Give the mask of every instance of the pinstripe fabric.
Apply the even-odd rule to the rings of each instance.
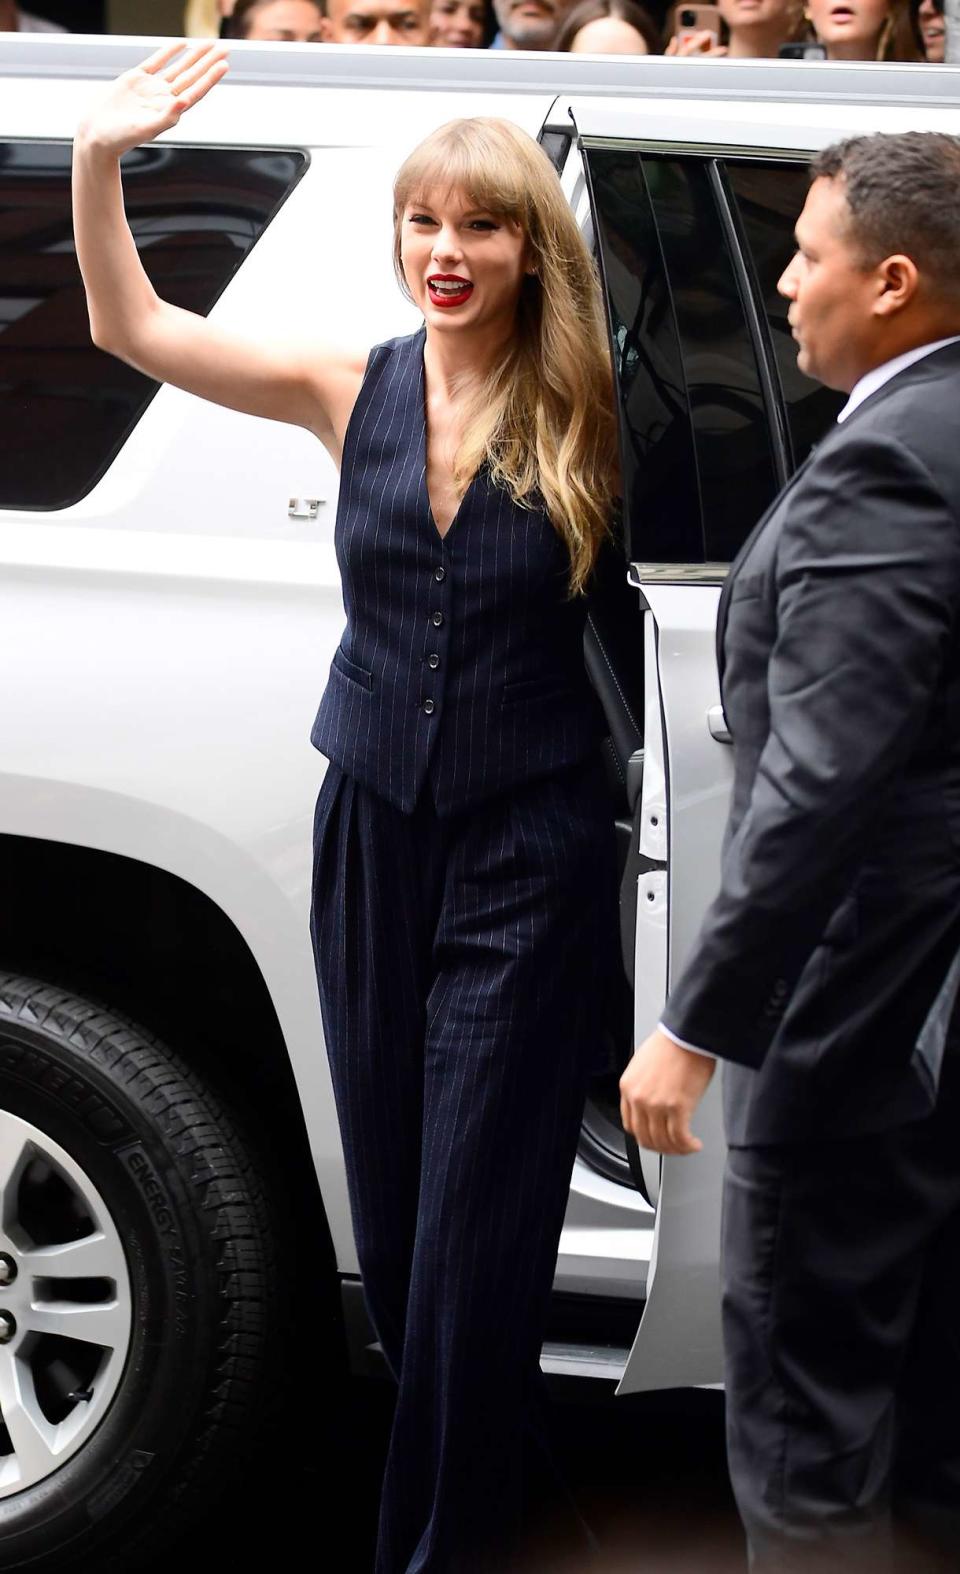
[[[618,954],[614,829],[597,745],[604,728],[583,662],[584,605],[566,599],[567,553],[543,511],[519,509],[480,473],[445,538],[433,523],[426,490],[423,332],[374,349],[345,441],[337,536],[347,623],[314,728],[313,741],[331,760],[317,806],[312,930],[326,1037],[342,1130],[358,1254],[370,1313],[400,1389],[383,1488],[377,1574],[503,1574],[522,1510],[526,1438],[545,1435],[537,1420],[540,1344],[588,1071],[595,1061],[606,969]]]
[[[594,1054],[608,967],[617,953],[615,853],[606,786],[599,760],[590,760],[441,819],[427,792],[408,816],[331,764],[321,790],[315,825],[315,880],[312,929],[326,1036],[344,1141],[356,1240],[369,1310],[399,1387],[383,1492],[376,1574],[459,1574],[506,1569],[520,1520],[529,1443],[538,1434],[539,1350],[589,1065]]]
[[[586,758],[604,735],[602,715],[585,673],[582,648],[586,603],[567,600],[568,553],[543,510],[522,510],[482,472],[474,479],[449,530],[442,539],[432,519],[426,487],[423,330],[373,349],[344,444],[336,539],[347,623],[310,736],[319,751],[388,801],[409,813],[428,778],[440,814],[451,814],[505,788]]]

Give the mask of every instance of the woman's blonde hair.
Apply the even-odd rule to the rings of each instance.
[[[454,462],[454,482],[461,495],[475,472],[485,463],[494,483],[505,487],[522,507],[543,506],[569,551],[571,594],[584,589],[609,524],[618,470],[612,374],[599,285],[592,259],[548,157],[530,137],[508,122],[485,117],[450,121],[422,142],[402,165],[394,185],[395,267],[402,289],[410,295],[401,264],[402,219],[407,205],[438,191],[462,190],[477,207],[518,223],[529,245],[527,265],[535,271],[523,281],[514,336],[503,358],[469,397],[461,440]]]
[[[184,12],[184,34],[188,37],[215,37],[219,34],[221,18],[217,0],[186,0]]]

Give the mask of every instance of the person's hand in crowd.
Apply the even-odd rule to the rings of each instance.
[[[665,55],[684,57],[703,55],[721,57],[727,54],[727,46],[716,43],[714,35],[710,30],[701,29],[679,40],[676,36],[671,38],[664,51]]]

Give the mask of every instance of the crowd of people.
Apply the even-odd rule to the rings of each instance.
[[[713,7],[674,5],[663,20],[655,3],[648,9],[638,0],[186,0],[184,24],[186,35],[270,41],[518,49],[601,54],[703,56],[737,58],[777,57],[784,46],[812,44],[829,60],[856,61],[943,62],[946,34],[942,0],[743,0],[717,0],[715,26],[684,26],[684,12],[698,20]],[[51,31],[54,25],[18,7],[16,0],[0,0],[0,30]]]
[[[683,26],[682,5],[675,5],[664,23],[638,0],[189,0],[186,20],[190,34],[265,40],[431,44],[448,47],[523,49],[589,53],[704,55],[746,58],[776,57],[784,44],[819,43],[828,60],[943,61],[945,40],[943,0],[789,0],[717,0],[717,27]]]

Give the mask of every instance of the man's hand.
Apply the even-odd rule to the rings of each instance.
[[[700,1151],[703,1143],[690,1131],[690,1119],[707,1088],[715,1070],[715,1060],[680,1047],[658,1029],[637,1049],[620,1079],[621,1117],[624,1129],[632,1134],[640,1146],[662,1154],[684,1155]]]

